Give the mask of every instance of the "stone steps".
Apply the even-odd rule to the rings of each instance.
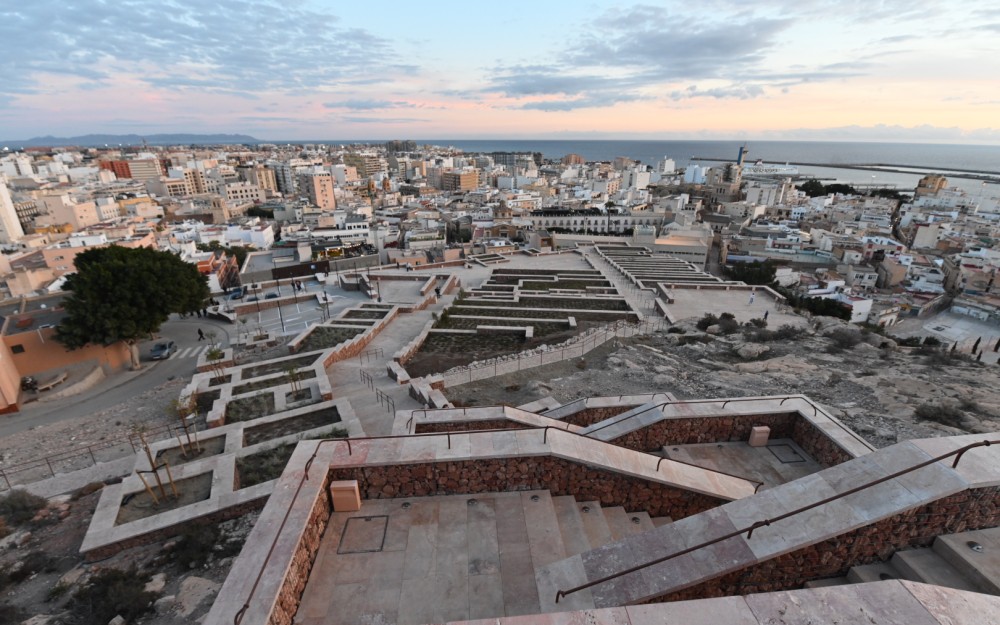
[[[851,568],[845,577],[806,583],[806,587],[820,587],[824,585],[837,585],[836,580],[843,580],[850,583],[862,583],[892,579],[900,579],[967,591],[1000,595],[1000,529],[990,529],[938,536],[930,549],[922,547],[897,551],[890,560]],[[971,545],[980,545],[982,549],[972,549]]]
[[[1000,595],[1000,527],[941,536],[937,538],[932,546],[933,551],[984,592],[992,594]],[[975,550],[970,543],[978,544],[982,550]]]
[[[980,592],[979,587],[966,577],[957,569],[942,558],[939,554],[928,548],[915,549],[900,551],[894,554],[890,561],[896,569],[900,571],[903,578],[913,581],[918,581],[945,587],[975,592]]]

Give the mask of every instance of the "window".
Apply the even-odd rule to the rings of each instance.
[[[22,344],[11,345],[11,352],[15,354],[23,353],[26,351],[25,350]]]

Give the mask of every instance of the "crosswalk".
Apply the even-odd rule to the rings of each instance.
[[[173,359],[196,358],[211,349],[211,345],[204,345],[202,346],[197,346],[180,349],[169,357]]]

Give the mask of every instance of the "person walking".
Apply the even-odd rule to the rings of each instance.
[[[201,341],[206,339],[205,335],[202,329],[199,328],[197,331],[198,335],[198,341]]]
[[[752,305],[754,303],[755,295],[755,291],[752,291],[749,298],[748,305]]]

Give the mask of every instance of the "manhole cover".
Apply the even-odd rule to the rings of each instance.
[[[767,448],[781,463],[801,463],[807,460],[791,446],[787,444],[776,444],[774,445],[768,445]]]
[[[337,553],[342,554],[380,552],[383,548],[388,520],[388,516],[382,515],[380,516],[352,517],[348,519],[345,525],[338,548]]]

